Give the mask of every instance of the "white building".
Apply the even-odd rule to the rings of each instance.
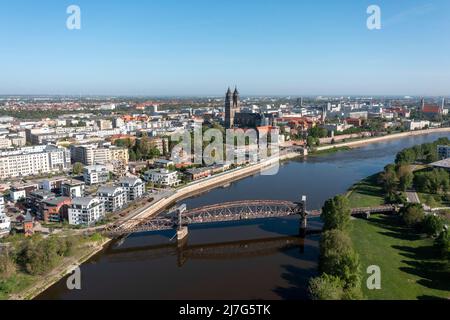
[[[81,198],[74,198],[70,207],[68,210],[69,225],[85,225],[89,226],[94,224],[100,220],[104,218],[105,214],[104,203],[98,198],[88,198],[85,197]]]
[[[98,198],[104,203],[104,207],[106,212],[114,212],[119,210],[124,207],[127,202],[127,194],[125,190],[121,187],[113,186],[103,186],[105,187],[100,187],[97,193]]]
[[[127,177],[120,179],[120,186],[126,191],[127,195],[128,201],[133,201],[140,198],[144,195],[145,191],[145,185],[141,179],[139,178]]]
[[[153,170],[150,170],[144,173],[144,180],[166,187],[169,187],[176,186],[180,184],[180,178],[179,180],[178,172],[174,171],[170,171],[165,169],[157,169]]]
[[[16,202],[22,199],[25,199],[26,197],[26,190],[24,189],[11,189],[9,193],[9,197],[11,201]]]
[[[430,127],[430,121],[420,121],[408,120],[410,121],[405,121],[405,125],[406,129],[411,130],[409,131],[421,130],[427,127]]]
[[[107,182],[109,179],[109,172],[106,166],[102,165],[91,165],[93,166],[88,166],[83,169],[83,174],[84,182],[88,185],[99,184]]]
[[[73,180],[69,181],[65,181],[61,186],[61,192],[62,196],[73,198],[80,197],[84,197],[85,187],[85,183],[84,183],[80,181]]]
[[[19,177],[23,177],[31,175],[35,175],[60,172],[69,170],[71,165],[70,160],[70,150],[63,148],[50,145],[46,146],[38,146],[21,148],[13,151],[6,151],[0,152],[0,179],[5,179]]]
[[[4,199],[2,195],[0,197],[0,236],[3,235],[8,234],[10,231],[10,219],[4,212]]]

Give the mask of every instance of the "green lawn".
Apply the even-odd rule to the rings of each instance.
[[[383,191],[381,187],[377,186],[376,182],[379,175],[375,175],[365,179],[353,186],[351,190],[349,191],[348,198],[350,202],[350,206],[353,208],[360,207],[369,207],[382,205],[385,203],[384,200]]]
[[[361,260],[363,276],[363,290],[366,297],[373,300],[383,299],[387,300],[398,299],[405,300],[450,298],[450,267],[448,261],[436,259],[436,252],[432,246],[433,241],[415,233],[402,225],[397,216],[373,215],[370,220],[357,219],[352,221],[352,227],[350,232],[355,248],[359,254]],[[378,265],[381,270],[382,289],[370,291],[366,286],[367,275],[365,272],[370,265]]]
[[[418,192],[418,195],[421,202],[426,204],[432,208],[439,208],[450,207],[450,203],[446,202],[448,201],[443,201],[441,196],[439,195],[422,193]]]

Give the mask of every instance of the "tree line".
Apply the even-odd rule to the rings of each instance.
[[[359,256],[355,250],[348,232],[350,225],[351,211],[348,199],[345,196],[339,195],[325,202],[322,212],[321,218],[324,224],[322,237],[320,243],[320,249],[319,270],[321,275],[310,280],[309,287],[309,292],[312,299],[317,300],[357,300],[364,299],[361,288],[360,261]]]

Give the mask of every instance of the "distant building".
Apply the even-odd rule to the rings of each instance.
[[[125,164],[128,164],[129,160],[129,153],[127,148],[115,147],[116,146],[106,147],[97,147],[99,146],[94,144],[92,145],[87,145],[71,146],[71,159],[73,163],[79,162],[83,164],[88,166],[98,164],[106,164],[115,160],[121,161]]]
[[[404,124],[406,129],[411,131],[420,130],[424,129],[430,126],[430,121],[425,120],[419,121],[411,120],[407,120],[409,121],[405,121]]]
[[[145,185],[141,179],[139,178],[125,177],[120,180],[120,186],[125,190],[127,194],[127,198],[129,202],[136,200],[144,196],[145,190]]]
[[[235,114],[240,111],[240,99],[238,89],[237,91],[237,87],[232,95],[232,93],[230,89],[229,87],[225,98],[225,128],[228,129],[233,128],[235,125]]]
[[[105,211],[103,202],[98,198],[90,198],[83,197],[81,198],[74,198],[70,207],[68,210],[69,225],[83,225],[90,226],[103,219],[105,215]]]
[[[445,99],[443,99],[441,105],[433,104],[426,104],[424,99],[422,99],[422,111],[424,115],[433,116],[441,115],[445,115],[448,114],[448,109],[446,109],[444,108],[445,104]]]
[[[83,177],[86,184],[89,185],[99,184],[106,183],[109,179],[109,171],[108,171],[106,166],[102,165],[91,165],[93,166],[88,166],[83,169]]]
[[[438,157],[441,159],[445,159],[450,158],[450,146],[446,145],[440,145],[437,147]]]
[[[27,176],[61,172],[69,170],[71,166],[70,161],[70,151],[64,148],[48,145],[44,146],[25,147],[17,150],[0,152],[0,179],[4,179]]]
[[[144,179],[148,182],[152,182],[152,183],[166,187],[171,187],[176,186],[180,184],[180,180],[178,174],[179,173],[175,171],[171,171],[164,169],[153,169],[155,170],[150,170],[144,173]]]
[[[194,181],[198,180],[211,176],[212,172],[212,170],[208,168],[193,168],[195,169],[190,169],[185,172],[185,174],[188,180],[190,181]]]
[[[106,212],[114,212],[119,210],[124,207],[128,199],[126,191],[122,187],[112,186],[104,186],[100,187],[97,193],[98,198],[104,203],[104,207]]]

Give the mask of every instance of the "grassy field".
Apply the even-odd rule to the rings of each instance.
[[[426,204],[432,208],[439,208],[450,207],[450,203],[446,201],[443,201],[441,196],[433,194],[428,194],[419,192],[417,193],[421,202]]]
[[[334,153],[351,150],[351,148],[347,147],[343,146],[345,147],[335,147],[330,149],[322,150],[316,150],[309,153],[309,156],[322,156]]]
[[[377,186],[376,183],[378,175],[374,175],[365,179],[353,186],[351,190],[349,191],[348,198],[350,202],[350,206],[353,208],[360,207],[369,207],[383,205],[384,201],[383,191],[381,187]]]
[[[396,216],[389,216],[377,215],[368,220],[357,219],[352,221],[352,226],[350,234],[361,260],[363,276],[363,289],[365,296],[369,299],[383,299],[390,300],[397,299],[404,300],[427,299],[450,299],[450,267],[448,261],[436,259],[437,254],[433,246],[433,241],[420,235],[409,229],[405,228]],[[382,289],[371,291],[366,288],[365,282],[367,278],[365,271],[371,264],[381,267]]]

